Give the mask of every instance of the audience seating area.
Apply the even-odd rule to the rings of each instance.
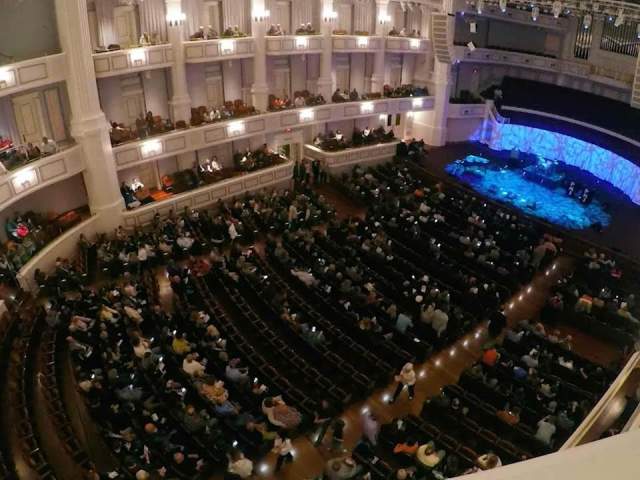
[[[296,184],[296,191],[259,193],[216,204],[213,210],[171,212],[163,219],[156,215],[149,228],[127,231],[120,226],[112,236],[101,235],[93,245],[83,238],[82,251],[96,251],[75,268],[63,260],[50,278],[40,272],[38,280],[49,300],[38,313],[23,314],[20,325],[7,323],[2,351],[9,359],[0,373],[9,378],[5,401],[13,402],[21,455],[44,478],[60,478],[60,459],[53,457],[34,409],[35,392],[41,395],[65,457],[93,480],[100,474],[129,479],[164,477],[203,480],[225,470],[225,479],[243,478],[278,442],[310,433],[323,400],[339,412],[390,383],[406,362],[422,362],[488,320],[489,339],[483,359],[463,373],[457,384],[445,386],[439,395],[427,401],[419,416],[407,416],[382,427],[376,442],[362,440],[352,452],[359,478],[389,480],[402,468],[415,473],[414,478],[446,478],[554,452],[575,429],[615,378],[618,366],[600,367],[571,351],[571,338],[558,336],[552,326],[574,314],[590,317],[634,336],[637,331],[631,278],[612,285],[608,277],[618,275],[614,261],[589,251],[571,277],[558,284],[540,317],[543,323],[524,322],[499,336],[504,326],[503,310],[508,298],[554,261],[561,244],[536,224],[464,191],[434,181],[409,162],[402,161],[366,169],[358,167],[332,184],[355,204],[367,205],[364,216],[340,218],[325,198],[305,184]],[[74,409],[61,393],[65,380],[74,381],[113,464],[101,472],[73,426]],[[4,468],[11,474],[14,445],[3,441],[0,445]],[[88,272],[99,271],[99,287],[90,287]],[[66,378],[62,366],[70,358],[75,378]],[[161,294],[160,278],[166,276],[171,294]],[[625,294],[627,306],[615,303]]]

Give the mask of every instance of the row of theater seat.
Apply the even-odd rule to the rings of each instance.
[[[344,389],[348,377],[339,378],[337,369],[333,372],[336,376],[332,378],[322,373],[294,350],[277,334],[271,329],[266,324],[253,308],[242,296],[239,291],[231,286],[228,281],[221,280],[219,277],[215,279],[217,286],[222,288],[230,301],[230,306],[235,309],[238,314],[237,319],[243,319],[244,333],[249,335],[254,334],[253,348],[260,349],[266,355],[270,353],[269,369],[282,374],[286,373],[287,378],[303,392],[307,392],[311,398],[319,398],[324,395],[337,405],[349,403],[353,394]]]
[[[277,371],[273,367],[262,354],[257,351],[238,328],[235,322],[227,316],[219,300],[215,298],[206,282],[201,279],[195,279],[196,290],[208,312],[219,322],[218,328],[224,335],[237,349],[242,355],[241,359],[254,373],[262,382],[266,381],[275,386],[286,401],[305,414],[308,418],[312,418],[316,407],[316,399],[305,393]]]
[[[33,414],[33,405],[34,355],[35,342],[40,333],[36,330],[37,318],[33,316],[21,325],[21,334],[14,339],[11,355],[11,367],[8,385],[10,395],[14,403],[13,410],[18,414],[17,423],[17,431],[20,449],[25,462],[43,479],[56,479],[55,475],[44,454],[41,449],[40,439],[35,424]]]
[[[48,411],[58,437],[64,449],[77,464],[86,470],[91,467],[88,456],[80,444],[75,434],[60,391],[61,385],[59,374],[62,365],[58,358],[58,352],[62,346],[61,337],[55,329],[45,328],[44,322],[39,322],[38,328],[43,328],[42,338],[40,346],[41,352],[41,367],[40,384],[47,403]]]

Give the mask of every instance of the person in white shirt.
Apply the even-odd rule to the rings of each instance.
[[[413,399],[415,391],[416,375],[412,363],[408,362],[403,367],[399,375],[398,374],[395,378],[398,383],[396,390],[394,393],[390,403],[394,403],[397,398],[404,388],[406,386],[408,390],[409,400]]]
[[[205,371],[205,366],[203,365],[194,358],[193,354],[188,354],[183,361],[183,369],[189,376],[195,377],[204,375]]]
[[[50,139],[49,140],[46,136],[42,138],[41,152],[46,155],[49,155],[57,152],[57,146],[56,142]]]
[[[229,461],[227,471],[232,474],[236,475],[242,479],[246,479],[251,477],[253,473],[253,464],[251,460],[246,458],[239,450],[233,449],[229,457]]]
[[[280,470],[284,463],[291,463],[293,460],[293,447],[290,438],[282,438],[279,436],[276,437],[272,451],[278,455],[274,471],[277,472]]]
[[[194,242],[194,239],[189,236],[191,235],[187,232],[179,237],[176,241],[176,242],[181,249],[185,250],[189,250],[192,246]]]
[[[537,427],[538,427],[536,433],[534,437],[546,445],[551,447],[552,438],[556,431],[556,427],[552,421],[550,417],[546,417],[538,422]]]

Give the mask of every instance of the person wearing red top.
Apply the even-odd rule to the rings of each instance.
[[[497,362],[499,358],[499,354],[495,348],[491,348],[484,351],[482,358],[482,363],[483,363],[488,366],[494,366]]]

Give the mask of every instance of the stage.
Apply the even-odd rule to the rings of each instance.
[[[444,170],[454,178],[479,193],[491,199],[508,205],[528,215],[569,230],[582,230],[590,227],[600,229],[609,225],[610,217],[599,200],[593,198],[595,191],[579,182],[578,178],[583,176],[581,172],[558,162],[549,161],[539,157],[513,154],[506,158],[486,157],[475,155],[468,155],[447,165]],[[589,187],[596,182],[595,178],[586,180]]]
[[[480,143],[466,142],[432,149],[422,165],[426,170],[436,176],[461,184],[483,196],[505,204],[505,206],[552,225],[556,228],[576,237],[620,251],[640,261],[640,207],[632,202],[629,197],[606,182],[579,168],[562,164],[563,179],[555,176],[557,169],[545,179],[537,177],[543,170],[537,169],[524,176],[526,165],[515,165],[510,152],[495,151]],[[582,204],[569,197],[565,190],[571,180],[595,193],[589,205]],[[452,170],[457,162],[470,156],[474,156],[484,159],[487,163],[472,160],[470,172],[462,172],[463,178],[455,178],[446,169]],[[602,223],[602,229],[592,228],[593,223]],[[542,218],[541,211],[550,214],[553,218]],[[476,185],[471,185],[468,179],[476,179]],[[556,202],[563,202],[562,209]],[[500,168],[510,163],[509,168]],[[519,190],[523,185],[527,191]],[[588,209],[582,212],[580,206]]]

